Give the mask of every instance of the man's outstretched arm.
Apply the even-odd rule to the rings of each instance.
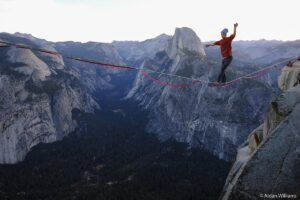
[[[210,43],[212,44],[207,44],[205,45],[206,47],[215,46],[214,43]]]
[[[216,42],[204,45],[207,47],[213,46],[220,45],[220,41],[216,41]]]
[[[236,29],[238,25],[238,23],[235,23],[234,26],[234,31],[232,35],[233,35],[234,38],[236,35]]]

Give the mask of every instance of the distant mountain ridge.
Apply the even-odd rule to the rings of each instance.
[[[147,79],[141,75],[138,75],[132,88],[128,94],[127,98],[134,98],[150,111],[150,119],[147,128],[148,131],[158,135],[162,139],[174,138],[179,141],[188,143],[193,146],[199,146],[208,150],[212,153],[220,158],[231,161],[236,153],[236,149],[248,134],[247,131],[252,129],[258,125],[263,118],[267,108],[266,104],[272,96],[272,87],[266,83],[258,81],[243,81],[230,87],[222,88],[218,88],[210,87],[206,84],[200,84],[185,88],[175,88],[158,85]],[[175,33],[164,50],[160,51],[155,55],[147,59],[141,64],[141,68],[149,69],[209,81],[214,80],[219,72],[220,68],[219,61],[212,59],[208,52],[205,51],[202,43],[196,34],[190,29],[186,28],[176,29]],[[232,79],[239,76],[244,73],[243,68],[235,68],[235,63],[228,72],[228,78]],[[174,82],[190,82],[186,80],[178,78],[173,79],[163,75],[153,75],[163,81]]]
[[[262,65],[273,64],[269,61],[273,61],[273,63],[279,60],[288,58],[297,57],[300,51],[300,40],[290,41],[267,40],[261,39],[263,40],[245,41],[233,41],[233,54],[235,58],[242,62],[246,63],[250,63],[258,65]],[[218,50],[220,49],[214,48],[207,49],[207,53],[214,58],[220,59]]]
[[[1,89],[6,98],[22,100],[20,106],[22,108],[33,102],[37,97],[42,96],[46,99],[42,107],[49,107],[49,116],[46,121],[52,124],[59,124],[64,132],[51,128],[52,133],[61,135],[57,138],[67,134],[76,127],[76,123],[72,119],[72,110],[78,108],[84,111],[93,111],[92,107],[102,107],[94,103],[96,92],[101,101],[99,94],[107,94],[120,97],[126,96],[136,100],[151,113],[148,126],[148,131],[153,132],[163,139],[172,137],[196,146],[202,146],[221,158],[231,159],[235,156],[236,146],[245,139],[247,133],[262,120],[266,106],[272,93],[271,89],[274,78],[268,75],[260,81],[252,81],[249,86],[245,83],[238,84],[228,91],[211,89],[204,85],[187,89],[173,89],[154,84],[135,72],[129,73],[123,70],[109,69],[56,57],[41,54],[27,50],[14,50],[10,47],[8,52],[4,51],[0,78],[4,80]],[[7,41],[60,52],[64,54],[90,58],[116,64],[123,64],[152,69],[189,77],[200,78],[207,81],[215,78],[220,69],[219,48],[203,49],[203,43],[190,28],[177,28],[173,37],[163,34],[155,38],[140,42],[130,41],[115,41],[111,43],[103,43],[91,42],[85,43],[68,41],[55,43],[36,38],[29,34],[17,33],[13,35],[4,33],[0,34],[0,39]],[[267,54],[269,48],[276,48],[267,58],[260,57],[255,53],[261,41],[247,42],[238,41],[234,47],[236,49],[234,62],[228,71],[228,78],[231,79],[249,71],[259,69],[263,65],[284,58],[292,52],[298,51],[298,41],[290,42],[264,41],[261,45],[263,55]],[[44,138],[47,128],[43,128],[40,135],[34,143],[22,138],[24,123],[21,127],[16,123],[15,118],[12,116],[4,119],[11,122],[9,127],[17,127],[17,129],[6,129],[7,133],[2,134],[2,148],[0,155],[5,155],[1,162],[6,163],[12,163],[22,160],[33,144],[48,141]],[[59,114],[57,122],[53,122],[53,106],[60,101],[64,103],[57,107],[58,111],[62,107],[68,108],[63,116]],[[8,105],[0,106],[0,115],[9,112],[14,113],[14,109],[19,102],[11,102],[3,101]],[[9,132],[21,134],[17,137],[10,137],[10,146],[4,146],[7,142],[4,135]],[[158,76],[159,79],[174,82],[186,82],[186,80],[171,79],[163,76]],[[61,90],[60,85],[46,85],[55,82],[61,84],[67,79],[63,86],[66,91]],[[8,88],[12,91],[16,91],[22,98],[8,92]],[[255,66],[251,65],[251,58],[257,59]],[[24,94],[33,96],[33,99],[23,98]],[[17,77],[17,84],[13,86],[11,81]],[[247,98],[246,105],[240,103],[243,98]],[[255,100],[257,94],[263,97],[259,101]],[[36,131],[32,131],[30,137],[34,139]],[[202,113],[214,113],[210,116],[203,116]],[[245,125],[245,120],[251,121],[251,125]],[[5,124],[2,116],[0,123]],[[239,113],[241,110],[249,116]],[[69,119],[61,123],[64,117]],[[230,119],[229,124],[223,122]],[[51,95],[46,93],[49,88]],[[19,80],[19,75],[25,79]],[[33,116],[40,115],[35,112]],[[15,69],[12,65],[18,65]],[[237,134],[240,130],[243,134]],[[235,133],[230,136],[231,131]],[[39,95],[34,95],[38,91]],[[70,95],[70,90],[74,96]],[[287,47],[291,46],[292,50]],[[72,91],[76,88],[76,92]],[[2,108],[6,108],[5,112]]]

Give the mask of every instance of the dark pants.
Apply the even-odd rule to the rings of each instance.
[[[226,69],[230,64],[233,58],[234,57],[230,56],[228,57],[223,59],[222,62],[222,68],[220,73],[218,77],[218,82],[222,82],[222,83],[226,82],[226,78],[225,71]]]

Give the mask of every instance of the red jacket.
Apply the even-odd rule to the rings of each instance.
[[[214,45],[219,45],[221,49],[221,53],[223,58],[228,58],[226,57],[232,56],[232,48],[231,44],[233,39],[234,39],[235,35],[232,34],[231,36],[225,38],[215,42]]]

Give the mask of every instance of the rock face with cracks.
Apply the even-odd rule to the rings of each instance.
[[[258,199],[267,195],[290,195],[289,198],[298,199],[300,196],[300,109],[300,88],[299,67],[300,61],[298,60],[291,66],[284,67],[278,82],[282,92],[271,104],[268,115],[264,123],[250,134],[246,142],[239,148],[236,160],[230,172],[220,199],[226,200],[229,199]]]
[[[268,103],[272,94],[272,90],[266,82],[270,82],[271,77],[265,76],[265,81],[242,81],[234,86],[223,88],[210,87],[206,84],[197,84],[187,88],[174,88],[160,85],[135,72],[128,73],[124,70],[109,69],[69,60],[56,56],[33,52],[29,50],[9,48],[1,52],[0,87],[2,93],[0,97],[1,147],[2,163],[13,163],[23,159],[29,149],[40,142],[50,142],[61,138],[76,127],[76,123],[72,119],[72,110],[77,109],[90,112],[97,106],[90,95],[99,92],[125,94],[128,98],[132,98],[138,101],[150,113],[147,130],[155,134],[162,139],[174,138],[179,141],[186,142],[193,146],[199,146],[205,148],[222,159],[231,160],[235,157],[237,147],[248,137],[248,133],[261,123],[268,108]],[[195,79],[200,79],[205,82],[215,80],[220,68],[220,63],[214,60],[209,51],[204,51],[203,44],[194,31],[188,28],[177,28],[173,37],[163,34],[155,38],[140,42],[123,41],[125,42],[102,43],[90,42],[86,43],[74,42],[63,42],[55,43],[35,38],[30,35],[17,33],[13,36],[8,34],[0,34],[1,40],[24,44],[70,55],[122,65],[129,65]],[[243,74],[256,70],[258,68],[236,65],[237,57],[227,71],[227,78],[231,80]],[[174,83],[190,83],[190,79],[169,77],[159,74],[148,73],[152,76],[163,81]],[[219,48],[214,49],[219,56]],[[246,47],[242,50],[245,54]]]
[[[199,146],[204,148],[221,158],[227,160],[232,160],[236,154],[237,147],[247,138],[249,131],[255,128],[261,123],[267,108],[267,103],[271,97],[273,91],[267,85],[255,80],[249,81],[244,81],[229,87],[209,87],[208,84],[196,84],[190,87],[171,87],[155,83],[139,73],[127,97],[134,98],[150,112],[149,122],[147,126],[148,131],[156,134],[162,139],[175,138],[176,140],[188,143],[193,146]],[[157,53],[142,63],[140,67],[147,72],[147,69],[163,72],[195,79],[200,79],[205,82],[214,80],[219,72],[220,68],[219,64],[215,61],[207,57],[201,41],[198,37],[191,29],[186,28],[176,29],[174,36],[168,38],[166,45],[157,47]],[[175,83],[191,83],[192,80],[178,77],[169,77],[162,74],[148,73],[161,81]],[[227,73],[228,79],[239,76],[240,72],[229,69]]]
[[[84,87],[80,84],[78,80],[72,73],[72,69],[64,67],[64,61],[61,57],[42,54],[28,50],[10,47],[8,48],[2,48],[0,54],[0,120],[0,163],[15,163],[23,160],[30,148],[42,142],[47,143],[62,139],[66,135],[75,129],[77,125],[72,116],[72,111],[76,109],[87,112],[92,112],[98,106]],[[13,41],[21,39],[19,37],[9,35],[1,35],[5,40],[9,39]],[[24,38],[22,40],[25,44],[34,45]],[[55,50],[52,46],[44,46],[44,48]]]

